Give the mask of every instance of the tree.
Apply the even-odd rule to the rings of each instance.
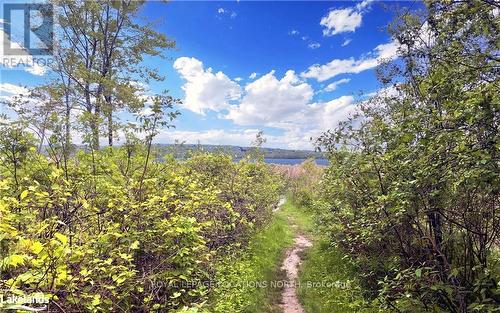
[[[169,96],[163,95],[153,97],[151,106],[145,109],[142,113],[138,115],[138,120],[140,121],[141,125],[139,130],[145,134],[146,156],[142,173],[140,178],[139,197],[142,197],[143,185],[151,154],[152,143],[154,138],[159,132],[161,128],[165,128],[175,127],[171,123],[180,113],[177,111],[171,111],[175,106],[182,102],[178,99]]]
[[[19,173],[27,159],[28,153],[32,147],[34,151],[33,137],[25,131],[25,127],[22,122],[3,123],[3,121],[0,125],[0,160],[3,166],[9,171],[14,182],[15,191],[18,191],[20,184],[20,177]]]
[[[365,261],[364,267],[368,275],[367,283],[391,309],[403,311],[442,309],[451,312],[484,311],[493,310],[500,302],[495,293],[500,278],[491,273],[493,247],[499,243],[499,143],[500,117],[498,89],[498,20],[494,17],[499,5],[485,1],[428,1],[426,15],[403,14],[391,26],[391,32],[399,44],[401,60],[385,66],[381,74],[386,87],[398,91],[395,95],[378,97],[361,105],[360,126],[346,124],[320,138],[319,143],[330,152],[331,167],[327,174],[325,188],[330,209],[326,215],[342,231],[332,236],[355,257]],[[385,265],[369,263],[371,258],[382,258]]]
[[[60,44],[57,50],[55,70],[67,84],[62,85],[71,90],[76,104],[82,107],[84,112],[80,119],[90,131],[90,146],[95,150],[99,148],[100,127],[104,120],[107,128],[108,145],[113,146],[117,124],[113,115],[119,108],[127,108],[132,111],[139,111],[144,105],[144,100],[141,95],[144,88],[134,82],[140,79],[146,84],[151,80],[163,80],[156,70],[142,65],[144,56],[160,56],[164,49],[174,47],[175,43],[153,29],[151,24],[141,25],[136,22],[136,16],[145,1],[64,1],[54,1],[58,13]]]
[[[258,131],[253,142],[251,143],[252,147],[248,154],[248,157],[252,159],[258,160],[259,159],[263,159],[264,155],[261,151],[262,146],[266,143],[267,139],[264,137],[264,133],[262,130]]]

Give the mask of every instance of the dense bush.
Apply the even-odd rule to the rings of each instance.
[[[215,265],[217,273],[215,277],[216,287],[209,301],[209,312],[218,313],[234,312],[257,313],[281,312],[275,302],[281,302],[281,290],[276,283],[280,278],[280,268],[285,248],[293,243],[293,234],[289,225],[289,216],[281,210],[271,219],[272,223],[253,236],[247,248],[234,249],[230,251],[216,261]]]
[[[401,61],[380,68],[382,82],[392,83],[387,92],[360,105],[361,113],[353,123],[347,123],[322,137],[319,143],[329,151],[330,166],[324,177],[323,194],[327,204],[322,216],[322,223],[334,243],[354,259],[363,276],[365,287],[388,310],[400,312],[497,312],[500,305],[498,252],[500,243],[499,194],[499,141],[500,121],[498,81],[498,19],[494,18],[494,4],[481,1],[444,3],[437,1],[427,1],[427,14],[422,17],[406,14],[393,24],[393,32],[400,46]]]
[[[3,128],[2,138],[7,138],[7,132],[13,132],[20,140],[5,142],[1,148],[2,158],[0,189],[0,288],[14,295],[23,295],[41,292],[51,299],[50,310],[71,312],[152,311],[172,312],[198,306],[208,299],[211,288],[207,281],[213,280],[215,273],[212,262],[233,245],[245,245],[250,235],[264,223],[278,200],[281,186],[279,178],[271,173],[266,164],[243,160],[235,164],[228,156],[199,153],[182,162],[167,156],[164,161],[150,163],[144,176],[145,151],[136,146],[132,154],[127,146],[89,153],[81,150],[64,165],[35,152],[28,135],[19,129]]]

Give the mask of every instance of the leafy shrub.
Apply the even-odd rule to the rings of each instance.
[[[458,2],[426,1],[427,10],[425,15],[403,14],[390,27],[399,45],[400,61],[383,65],[379,70],[381,81],[388,84],[385,91],[359,105],[359,111],[335,130],[327,132],[318,141],[329,153],[330,166],[323,178],[322,194],[326,202],[321,219],[323,228],[335,244],[352,258],[362,275],[365,287],[380,303],[384,309],[399,312],[469,312],[497,312],[500,306],[498,264],[495,260],[500,240],[498,143],[500,131],[497,63],[489,61],[496,50],[497,32],[491,31],[494,5],[486,2]],[[421,38],[424,31],[430,42]]]
[[[134,311],[157,311],[166,312],[195,310],[205,302],[212,290],[204,282],[212,280],[216,272],[211,262],[233,246],[245,245],[251,235],[264,225],[279,197],[281,182],[264,163],[243,161],[235,163],[226,155],[196,154],[186,161],[177,161],[170,157],[161,162],[153,161],[143,176],[142,171],[146,152],[139,148],[132,154],[124,147],[88,153],[80,151],[63,166],[53,162],[26,146],[22,161],[16,164],[16,180],[7,164],[0,167],[2,175],[0,182],[0,288],[16,295],[42,293],[52,300],[49,306],[73,312]]]

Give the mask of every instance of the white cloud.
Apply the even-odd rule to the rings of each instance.
[[[154,114],[154,111],[150,108],[152,107],[146,106],[148,107],[145,107],[137,113],[136,114],[137,116],[146,117],[150,116]]]
[[[187,144],[202,144],[225,145],[248,146],[254,141],[259,129],[251,128],[245,129],[212,129],[200,131],[172,130],[162,130],[155,139],[155,143],[172,143],[176,141],[183,142]],[[292,149],[313,149],[314,147],[309,140],[310,134],[297,131],[286,131],[279,135],[263,134],[266,139],[265,147]]]
[[[233,81],[221,71],[214,73],[211,68],[205,69],[203,63],[196,58],[180,57],[174,63],[174,67],[186,82],[182,87],[185,93],[185,98],[183,102],[183,106],[192,111],[200,114],[204,114],[206,110],[220,111],[229,107],[231,101],[239,99],[241,94],[241,87],[234,81]]]
[[[356,5],[356,9],[361,10],[369,6],[374,0],[365,0],[361,2]]]
[[[252,125],[263,127],[272,127],[283,131],[282,135],[268,138],[268,143],[272,146],[278,146],[292,148],[312,148],[309,137],[317,136],[345,118],[355,106],[352,96],[343,97],[324,103],[312,103],[314,91],[311,85],[304,81],[292,70],[288,70],[283,77],[277,77],[274,70],[258,78],[256,72],[249,76],[255,80],[247,84],[243,90],[234,80],[230,80],[223,72],[214,73],[211,68],[205,69],[202,62],[194,58],[183,57],[178,59],[174,63],[174,67],[187,82],[182,87],[186,94],[184,106],[193,111],[202,113],[206,110],[221,112],[220,117],[233,121],[237,126]],[[204,143],[248,145],[255,136],[257,130],[248,131],[237,131],[215,130],[200,132],[173,132],[167,131],[166,133],[176,135],[163,139],[172,141],[176,139],[194,142],[199,140]],[[329,85],[327,88],[332,88],[336,85],[348,82],[350,80],[346,78]]]
[[[257,76],[257,74],[258,73],[254,72],[249,75],[249,79],[255,79]]]
[[[238,82],[242,81],[244,79],[240,77],[236,77],[234,80]]]
[[[307,46],[311,49],[317,49],[321,47],[321,45],[320,44],[316,42],[313,42],[311,43]]]
[[[346,8],[330,10],[327,15],[322,18],[320,22],[320,25],[324,26],[323,35],[326,36],[331,36],[342,33],[349,32],[355,32],[355,30],[361,26],[363,15],[365,12],[365,10],[370,4],[373,0],[365,0],[354,7],[350,7]]]
[[[418,49],[427,48],[433,46],[436,42],[436,35],[432,30],[428,23],[424,22],[421,26],[414,38],[415,40],[415,47]],[[472,23],[465,23],[464,28],[466,29],[473,25],[470,24]]]
[[[320,102],[310,103],[310,97],[296,101],[294,106],[289,108],[288,112],[277,113],[273,108],[268,109],[269,105],[274,105],[274,103],[269,103],[259,106],[257,114],[252,120],[260,119],[258,128],[268,126],[283,130],[278,134],[264,134],[267,140],[265,146],[292,149],[313,149],[313,140],[329,129],[334,129],[341,122],[345,121],[359,111],[358,99],[350,95],[336,98],[326,102]],[[258,131],[257,127],[242,129],[213,129],[201,131],[162,130],[155,141],[165,143],[171,143],[177,140],[189,143],[216,144],[223,144],[243,146],[248,146],[254,139]],[[255,82],[253,88],[261,89],[266,85],[275,86],[266,93],[284,92],[276,98],[284,97],[289,89],[302,84],[291,70],[280,81],[274,76],[274,72],[268,73]],[[394,86],[376,91],[373,95],[390,96],[397,92]],[[266,114],[274,118],[260,118]],[[261,87],[255,84],[260,80]],[[293,82],[295,83],[284,83],[284,81]],[[258,92],[261,96],[265,94]]]
[[[315,127],[313,129],[320,133],[321,133],[329,129],[333,129],[341,122],[347,120],[347,118],[357,110],[356,101],[353,96],[342,96],[332,100],[325,103],[316,103],[311,106],[311,112],[310,114],[312,121],[310,122],[315,123]]]
[[[342,47],[346,46],[351,43],[352,39],[348,39],[344,40],[344,41],[341,45]]]
[[[156,138],[157,142],[172,142],[176,140],[184,141],[188,143],[227,144],[247,146],[254,138],[259,128],[270,127],[278,130],[282,134],[267,136],[267,146],[297,149],[309,149],[313,148],[310,138],[316,138],[324,132],[337,126],[339,122],[345,120],[357,109],[356,100],[353,96],[343,96],[327,102],[312,102],[314,91],[311,85],[306,82],[292,70],[288,70],[282,77],[277,77],[274,70],[260,77],[255,73],[250,74],[250,78],[255,79],[246,85],[243,90],[236,82],[240,79],[231,80],[222,72],[214,73],[211,68],[205,69],[202,62],[194,58],[183,57],[175,60],[174,67],[186,81],[183,88],[186,93],[185,107],[196,112],[203,112],[209,110],[220,112],[219,117],[230,120],[238,127],[253,127],[246,129],[215,129],[200,131],[165,130]],[[372,53],[374,58],[390,54],[390,45],[379,45]],[[330,84],[324,89],[330,91],[335,89],[338,85],[348,83],[350,79],[344,78]]]
[[[350,8],[345,9],[331,10],[328,15],[322,18],[320,22],[320,25],[324,26],[323,35],[326,36],[332,36],[340,33],[347,32],[353,32],[360,26],[362,21],[362,14]]]
[[[375,97],[378,98],[382,99],[387,98],[394,98],[399,97],[402,95],[400,90],[398,89],[397,85],[390,85],[392,86],[385,87],[383,88],[367,94],[366,93],[366,97],[371,98]]]
[[[321,47],[321,44],[315,41],[308,36],[307,35],[303,35],[299,37],[302,41],[306,42],[308,48],[313,49],[317,49]],[[297,36],[301,33],[300,32],[296,30],[293,30],[289,32],[289,35],[293,36]]]
[[[349,78],[345,78],[331,83],[325,87],[324,91],[328,92],[336,90],[339,85],[344,84],[349,82],[350,80]]]
[[[287,118],[298,111],[303,110],[312,98],[314,92],[311,86],[298,78],[294,71],[288,70],[282,79],[276,78],[274,70],[245,86],[245,93],[239,105],[230,107],[229,113],[226,117],[232,120],[237,124],[242,125],[250,125],[254,124],[267,125],[276,125],[282,123],[287,123]]]
[[[385,60],[389,59],[390,60],[396,58],[398,53],[399,45],[397,42],[393,41],[390,42],[385,44],[381,44],[379,45],[374,49],[376,53],[376,58],[379,60]]]
[[[199,142],[202,144],[211,144],[218,145],[222,144],[227,145],[232,145],[249,146],[254,139],[259,130],[255,129],[235,129],[231,130],[221,129],[209,129],[211,130],[198,131],[176,130],[162,130],[159,135],[155,139],[156,142],[174,142],[177,140],[181,142],[185,142],[187,144],[194,144]]]
[[[33,63],[32,66],[29,66],[25,69],[27,72],[37,76],[41,76],[45,74],[47,70],[44,66],[42,66],[37,63]]]
[[[27,95],[30,91],[25,87],[9,83],[0,83],[0,97],[10,96],[17,95]]]
[[[230,15],[228,16],[232,19],[236,18],[238,14],[234,11],[228,10],[221,7],[219,9],[218,7],[217,13],[220,15]]]
[[[29,90],[25,87],[9,83],[0,83],[0,113],[8,113],[6,114],[12,113],[10,109],[7,104],[12,104],[16,103],[16,100],[20,100],[20,96],[29,96]]]
[[[310,67],[306,71],[301,74],[302,77],[307,78],[313,78],[319,81],[324,81],[344,73],[358,73],[375,67],[384,59],[396,59],[399,45],[394,40],[386,44],[380,44],[369,54],[359,59],[350,58],[346,59],[335,59],[326,64],[322,65],[317,64]]]

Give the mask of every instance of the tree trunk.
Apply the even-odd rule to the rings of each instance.
[[[113,145],[113,115],[113,109],[111,101],[111,96],[109,95],[105,97],[106,105],[107,103],[107,108],[108,112],[107,113],[108,139],[108,144],[111,148]]]

